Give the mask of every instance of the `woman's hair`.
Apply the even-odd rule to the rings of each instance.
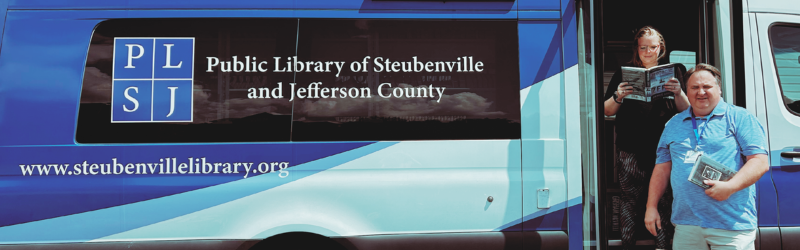
[[[631,61],[632,64],[637,67],[644,67],[644,66],[639,56],[639,49],[638,40],[643,37],[648,36],[657,36],[659,39],[660,48],[658,58],[658,60],[662,59],[666,53],[666,48],[665,41],[661,33],[654,28],[650,26],[645,26],[640,29],[636,34],[634,40],[633,53],[633,57]]]

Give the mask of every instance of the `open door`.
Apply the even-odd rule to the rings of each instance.
[[[577,0],[576,5],[576,13],[578,17],[578,44],[580,119],[580,140],[582,180],[582,234],[583,242],[582,246],[570,246],[570,249],[582,249],[586,250],[597,249],[597,241],[601,232],[599,225],[601,221],[598,211],[599,200],[602,195],[598,190],[597,172],[598,158],[598,141],[597,132],[599,127],[598,118],[598,108],[596,104],[597,86],[594,76],[596,68],[596,58],[593,53],[595,42],[594,36],[595,18],[593,7],[593,0]]]
[[[615,165],[617,152],[615,144],[616,116],[603,116],[603,96],[615,71],[632,60],[634,45],[633,40],[636,32],[641,28],[648,25],[654,27],[664,36],[667,54],[661,63],[683,63],[687,69],[693,67],[697,62],[701,62],[701,48],[707,47],[703,27],[705,15],[703,1],[693,0],[684,0],[668,2],[624,0],[620,1],[598,0],[594,2],[595,24],[594,37],[597,42],[594,54],[596,64],[594,68],[595,72],[596,101],[599,126],[597,133],[598,144],[597,155],[598,204],[599,232],[598,249],[621,249],[621,218],[620,209],[622,193]],[[637,218],[637,232],[635,237],[639,246],[655,246],[654,237],[647,232],[643,224],[644,216],[643,212]]]
[[[727,102],[743,107],[758,117],[768,131],[771,170],[756,183],[758,192],[759,232],[756,242],[756,249],[800,249],[800,217],[788,212],[800,209],[800,195],[796,190],[796,180],[800,179],[800,81],[797,77],[800,73],[800,15],[773,14],[769,13],[749,14],[748,9],[760,4],[770,5],[770,2],[750,2],[739,0],[682,0],[665,4],[661,2],[617,1],[596,0],[592,3],[594,16],[594,71],[596,94],[597,114],[602,114],[602,99],[613,73],[622,65],[631,61],[634,31],[646,25],[654,26],[665,38],[668,57],[665,62],[682,62],[688,70],[698,63],[707,63],[721,69],[723,81],[723,99]],[[619,204],[621,193],[615,165],[615,116],[598,119],[597,140],[597,194],[598,232],[597,249],[619,249],[621,245]],[[637,244],[643,247],[655,243],[643,227],[637,235]]]

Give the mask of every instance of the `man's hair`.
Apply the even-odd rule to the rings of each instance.
[[[631,62],[634,66],[639,67],[644,67],[643,63],[639,57],[638,42],[639,39],[646,36],[655,36],[659,38],[660,51],[657,59],[659,60],[663,58],[666,54],[666,48],[665,41],[661,33],[657,30],[651,26],[645,26],[638,30],[634,38],[633,43],[634,41],[633,50],[633,56]]]
[[[713,66],[708,64],[701,63],[699,64],[698,64],[693,68],[687,71],[684,76],[684,82],[688,82],[689,79],[692,75],[693,74],[698,71],[706,71],[712,74],[718,86],[721,87],[721,73],[718,69]]]

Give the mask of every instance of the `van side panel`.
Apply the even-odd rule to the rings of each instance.
[[[37,4],[13,1],[5,36],[5,49],[0,56],[0,74],[5,76],[0,83],[0,151],[1,179],[12,186],[0,197],[13,202],[0,205],[0,212],[16,214],[0,221],[0,244],[150,241],[166,240],[233,239],[239,240],[260,239],[287,232],[302,231],[337,238],[381,234],[495,232],[508,228],[502,225],[522,225],[521,141],[517,139],[487,140],[374,142],[324,142],[157,144],[79,144],[74,141],[87,48],[94,28],[105,19],[130,18],[217,17],[284,17],[479,19],[516,19],[516,3],[413,3],[422,9],[437,5],[433,11],[395,11],[408,6],[379,2],[345,6],[343,10],[328,11],[320,10],[354,2],[308,1],[308,10],[281,9],[284,2],[257,2],[269,6],[262,10],[124,10],[143,6],[170,7],[160,2],[131,7],[120,1],[76,3],[53,1]],[[553,220],[555,230],[564,231],[566,195],[564,159],[563,102],[562,94],[547,94],[556,97],[542,102],[560,107],[546,113],[561,122],[542,121],[553,136],[541,140],[561,152],[550,160],[555,167],[547,174],[555,176],[553,203],[563,206]],[[547,88],[563,92],[561,53],[562,28],[550,29],[556,40],[554,62],[540,81],[551,80]],[[215,174],[217,163],[251,163],[248,170],[241,164],[236,174]],[[258,163],[289,163],[284,172],[268,171]],[[196,165],[194,174],[174,173],[178,164]],[[548,25],[559,27],[559,20],[548,20]],[[565,239],[559,231],[553,238],[561,242]],[[162,174],[168,163],[173,171]],[[74,8],[82,10],[48,11]]]
[[[567,173],[567,209],[569,240],[569,248],[575,250],[582,249],[584,235],[583,234],[583,179],[581,157],[581,137],[586,136],[580,126],[585,126],[581,124],[580,119],[581,110],[580,101],[580,87],[578,60],[578,30],[576,1],[561,0],[563,45],[564,67],[564,89],[573,91],[565,91],[565,118],[566,130],[565,134],[566,144],[565,152]]]
[[[212,13],[219,13],[226,10],[270,10],[285,12],[290,17],[298,17],[294,13],[317,11],[314,15],[308,17],[327,17],[333,13],[340,16],[342,12],[352,16],[359,14],[363,15],[369,13],[382,13],[371,17],[378,18],[389,18],[395,15],[415,16],[419,18],[431,14],[447,15],[451,18],[470,18],[464,16],[471,13],[483,15],[474,18],[488,18],[485,14],[494,14],[509,15],[508,18],[516,18],[517,1],[484,2],[413,2],[345,0],[339,1],[309,0],[282,0],[268,1],[246,0],[227,1],[223,2],[210,0],[192,1],[190,5],[183,2],[161,1],[130,1],[116,0],[104,1],[100,0],[84,1],[59,1],[55,0],[33,1],[18,1],[10,0],[9,9],[32,10],[141,10],[163,9],[184,10],[213,9]],[[555,4],[555,9],[559,8],[557,0],[549,0]],[[332,12],[328,10],[336,10]]]
[[[0,72],[3,76],[0,98],[5,105],[0,106],[0,112],[4,115],[0,121],[0,146],[45,145],[74,145],[74,136],[78,98],[80,94],[83,68],[89,41],[93,28],[100,20],[80,18],[90,16],[102,18],[120,17],[121,12],[107,12],[100,16],[83,12],[45,12],[41,11],[23,12],[11,10],[7,15],[4,37],[4,49],[0,55]]]
[[[2,44],[3,32],[5,27],[5,23],[7,11],[8,4],[9,0],[0,0],[0,51],[2,51]]]
[[[560,76],[562,73],[561,35],[560,21],[521,21],[519,25],[520,43],[520,69],[523,100],[521,102],[522,122],[523,178],[524,182],[523,225],[524,230],[566,230],[566,184],[565,179],[563,127],[563,82]],[[548,192],[548,196],[539,197],[539,192]]]

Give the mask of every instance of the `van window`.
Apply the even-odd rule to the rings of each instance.
[[[274,57],[287,58],[295,55],[297,19],[127,19],[104,21],[97,26],[92,37],[88,53],[81,96],[76,137],[76,141],[82,143],[126,143],[286,141],[290,140],[291,118],[291,103],[286,99],[247,98],[249,88],[269,88],[271,93],[278,82],[288,83],[293,81],[293,73],[269,70],[262,72],[252,68],[252,62],[268,61],[271,65]],[[133,38],[139,40],[188,37],[194,38],[193,83],[190,120],[185,119],[181,122],[150,122],[148,110],[144,110],[144,118],[117,122],[112,121],[112,88],[128,87],[126,82],[130,76],[120,73],[120,63],[127,64],[125,58],[129,52],[135,57],[140,56],[139,49],[132,45],[129,49],[118,44],[116,66],[113,60],[115,38]],[[114,113],[122,113],[123,108],[129,110],[136,108],[147,109],[150,105],[147,89],[151,81],[145,79],[143,87],[124,92],[114,91],[116,102],[127,101],[124,95],[141,95],[136,104],[130,102],[114,109]],[[144,75],[153,74],[154,78],[161,78],[148,67],[156,68],[163,57],[155,56],[154,61],[156,65],[141,65]],[[172,58],[170,64],[178,65],[180,58]],[[208,65],[218,64],[208,72]],[[141,58],[151,56],[147,53],[141,53]],[[112,72],[115,66],[117,75]],[[159,85],[157,79],[153,86]],[[227,63],[227,70],[222,70]]]
[[[326,99],[319,95],[295,101],[292,141],[363,140],[479,139],[503,139],[520,138],[520,125],[518,45],[516,23],[512,21],[423,21],[401,20],[320,20],[300,20],[298,57],[311,61],[324,61],[335,60],[348,62],[341,74],[321,74],[297,72],[297,87],[317,87],[330,89]]]
[[[695,67],[697,59],[696,58],[696,52],[690,51],[686,51],[674,50],[670,52],[669,57],[669,61],[672,63],[679,63],[683,64],[686,68],[687,70]]]
[[[517,29],[515,21],[468,21],[297,19],[126,19],[101,22],[95,29],[88,52],[78,118],[76,141],[80,143],[148,143],[406,140],[440,139],[520,139],[519,69]],[[181,63],[186,63],[179,73],[171,73]]]
[[[247,89],[253,87],[267,87],[271,89],[279,82],[292,82],[293,73],[247,71],[238,69],[224,72],[218,67],[207,73],[208,62],[232,62],[236,69],[247,61],[271,61],[273,57],[294,56],[297,27],[297,19],[215,19],[211,20],[179,19],[128,19],[104,21],[97,26],[92,37],[87,58],[80,104],[76,141],[83,143],[203,142],[264,141],[289,141],[291,126],[291,103],[286,99],[247,99]],[[124,86],[124,74],[113,75],[112,69],[116,66],[113,61],[115,38],[169,38],[188,37],[194,38],[194,61],[191,120],[180,122],[112,122],[112,88]],[[128,56],[124,47],[118,45],[117,51],[120,57]],[[129,91],[124,94],[135,95],[146,90]],[[126,101],[119,92],[115,95],[119,102]],[[146,100],[139,100],[138,104],[146,108],[148,104]],[[139,56],[139,51],[135,48],[130,53]],[[124,107],[129,110],[135,107],[132,103]],[[117,58],[117,61],[127,65],[127,61]],[[176,66],[179,59],[173,59]]]
[[[800,26],[792,26],[776,25],[771,27],[769,31],[772,49],[781,91],[785,105],[794,114],[800,116]]]

